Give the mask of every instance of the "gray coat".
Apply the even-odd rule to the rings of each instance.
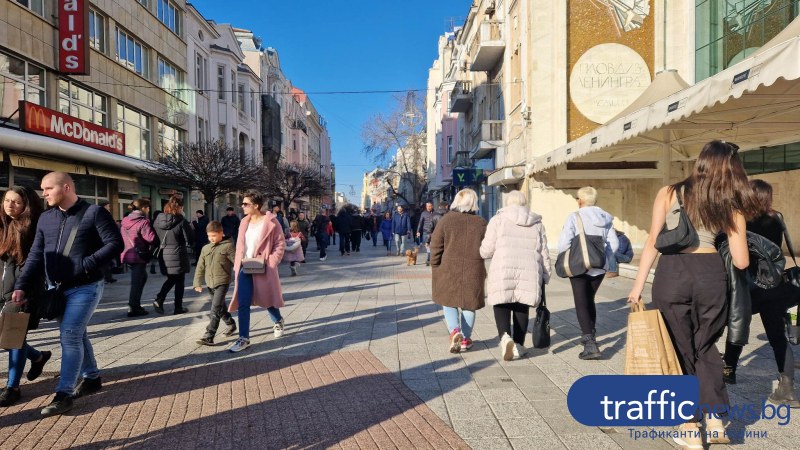
[[[194,233],[190,225],[182,215],[175,215],[163,213],[158,215],[155,221],[154,226],[160,245],[163,249],[159,261],[162,274],[167,275],[176,275],[190,272],[189,249],[193,247],[194,243]]]

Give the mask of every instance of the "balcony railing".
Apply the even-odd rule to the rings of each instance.
[[[472,42],[469,53],[473,56],[473,61],[469,70],[476,71],[487,71],[495,67],[502,56],[505,48],[505,44],[502,33],[502,27],[503,23],[499,21],[487,21],[482,22],[479,30]]]
[[[476,144],[470,155],[470,159],[484,159],[491,151],[495,150],[499,147],[503,146],[504,120],[484,120],[481,123],[479,136],[475,140]]]
[[[304,121],[300,119],[292,119],[290,123],[290,128],[295,129],[299,129],[303,131],[303,132],[307,134],[307,127]]]
[[[468,111],[471,107],[473,102],[472,83],[469,81],[457,81],[451,94],[450,105],[450,112],[455,113],[463,113]]]

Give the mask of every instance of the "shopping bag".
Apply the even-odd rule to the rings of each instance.
[[[646,310],[642,301],[641,301],[631,304],[631,311],[628,318],[625,368],[625,375],[679,375],[683,373],[669,334],[659,310]]]
[[[6,306],[0,313],[0,348],[7,349],[22,349],[26,337],[30,314],[18,311],[18,308]]]

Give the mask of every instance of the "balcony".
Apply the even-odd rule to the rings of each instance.
[[[298,119],[292,119],[290,123],[290,128],[294,129],[298,129],[303,131],[303,133],[308,134],[307,129],[307,127],[304,120]]]
[[[450,105],[450,113],[462,113],[466,112],[471,108],[473,101],[473,95],[470,81],[457,81],[451,94]]]
[[[469,55],[473,55],[473,61],[470,68],[471,71],[488,71],[495,67],[504,54],[505,44],[502,34],[502,22],[498,21],[483,21],[480,26],[480,30],[476,35],[470,47]]]
[[[503,145],[503,136],[504,120],[485,120],[481,122],[479,135],[474,139],[477,143],[470,153],[470,158],[474,160],[483,159],[490,154],[491,151],[495,150]]]

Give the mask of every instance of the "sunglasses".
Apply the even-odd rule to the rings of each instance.
[[[240,205],[243,207],[248,207],[253,205],[250,203],[244,202]]]

